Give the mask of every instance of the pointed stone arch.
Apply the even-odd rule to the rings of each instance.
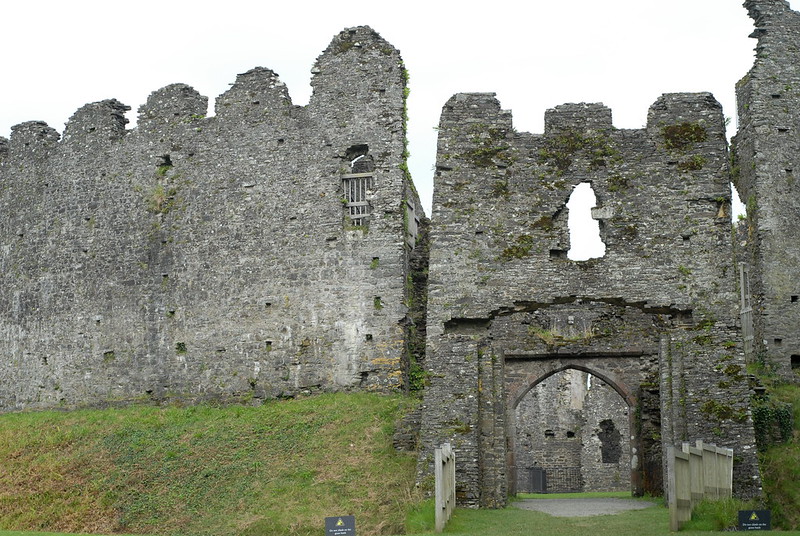
[[[616,374],[595,365],[589,365],[579,360],[562,362],[560,359],[558,363],[554,362],[552,368],[543,373],[537,372],[533,372],[528,375],[528,383],[527,387],[520,387],[509,393],[508,399],[510,403],[509,408],[513,411],[528,392],[540,383],[549,377],[561,372],[572,369],[582,371],[597,377],[614,389],[627,404],[631,408],[635,407],[637,402],[636,395],[623,379]]]
[[[637,460],[638,440],[635,421],[637,398],[626,380],[608,369],[612,363],[593,363],[591,358],[574,357],[542,360],[517,387],[506,392],[509,487],[514,491],[543,491],[529,488],[536,475],[545,474],[549,491],[561,492],[578,491],[618,491],[626,488],[638,494],[641,478]],[[602,385],[583,389],[578,385],[588,376],[568,377],[569,371],[577,371],[597,378]],[[555,384],[544,387],[544,382],[558,376]]]

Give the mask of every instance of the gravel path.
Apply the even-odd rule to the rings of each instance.
[[[640,500],[611,498],[578,498],[574,499],[526,499],[514,502],[513,505],[519,508],[543,512],[553,516],[562,517],[582,517],[615,514],[629,510],[643,509],[655,505],[655,503]]]

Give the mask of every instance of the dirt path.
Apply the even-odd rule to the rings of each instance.
[[[575,499],[525,499],[512,503],[518,508],[538,511],[559,517],[582,517],[615,514],[629,510],[645,509],[657,503],[638,500],[613,498],[577,498]]]

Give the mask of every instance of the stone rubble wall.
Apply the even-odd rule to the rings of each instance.
[[[459,501],[470,506],[502,506],[508,489],[507,461],[515,456],[503,434],[514,429],[513,414],[517,393],[560,368],[580,368],[607,380],[634,410],[640,390],[665,380],[660,392],[671,397],[661,411],[669,420],[661,441],[670,441],[684,435],[731,446],[744,454],[737,468],[741,495],[758,493],[758,473],[755,452],[741,449],[755,444],[747,406],[747,384],[742,378],[744,359],[738,328],[737,290],[730,225],[729,162],[722,109],[710,93],[662,95],[651,107],[645,129],[621,130],[613,127],[610,110],[601,104],[569,104],[547,111],[544,135],[515,132],[510,113],[501,109],[493,94],[457,94],[444,107],[440,123],[432,218],[426,363],[432,375],[424,406],[420,476],[429,472],[428,450],[446,440],[456,447],[460,478]],[[604,257],[576,262],[568,259],[567,203],[574,186],[589,182],[598,199],[593,214],[607,249]],[[641,453],[634,451],[634,482],[641,481]],[[669,343],[670,359],[664,358],[664,340]],[[675,376],[690,368],[698,374]]]
[[[126,130],[126,105],[113,99],[85,105],[73,115],[62,134],[36,120],[15,126],[0,143],[0,411],[122,403],[138,400],[262,399],[333,390],[396,391],[428,383],[421,406],[405,423],[398,446],[419,449],[418,475],[423,486],[430,482],[434,448],[447,441],[457,450],[459,503],[470,506],[502,507],[514,485],[511,468],[528,461],[521,413],[537,405],[524,398],[544,380],[569,369],[594,375],[607,385],[617,415],[629,414],[628,432],[619,421],[576,434],[571,444],[600,442],[600,434],[630,434],[629,455],[619,466],[630,465],[633,491],[659,491],[664,446],[697,439],[735,449],[735,493],[741,497],[757,496],[760,487],[749,401],[747,359],[763,360],[788,375],[800,362],[800,252],[791,239],[797,234],[800,74],[800,17],[785,0],[745,0],[759,39],[754,68],[737,86],[740,130],[729,153],[721,107],[710,93],[666,93],[651,106],[645,128],[615,129],[611,110],[602,104],[565,104],[546,111],[543,134],[518,132],[493,93],[457,93],[442,108],[430,229],[407,171],[405,131],[406,73],[398,51],[367,26],[339,33],[313,65],[313,94],[307,107],[295,106],[277,74],[260,66],[240,75],[207,117],[208,99],[183,83],[160,88],[140,107],[137,127]],[[606,250],[601,258],[571,261],[567,203],[575,187],[589,183],[598,201],[591,212]],[[371,211],[366,228],[349,217],[342,176],[373,172],[366,198]],[[745,355],[740,318],[739,261],[749,266],[755,333],[753,355]],[[564,481],[594,484],[617,476],[583,458],[578,476],[564,470]],[[747,228],[731,231],[731,180],[748,206]],[[612,406],[598,403],[592,420]]]
[[[785,0],[748,0],[744,4],[755,23],[755,30],[751,37],[757,38],[756,55],[753,68],[737,85],[739,131],[733,141],[734,163],[733,180],[747,209],[746,230],[738,258],[749,266],[755,332],[754,343],[754,359],[773,366],[787,377],[795,377],[791,369],[800,370],[800,253],[796,240],[800,227],[797,199],[800,195],[800,121],[798,114],[800,103],[800,14],[791,10]]]
[[[315,62],[312,99],[306,107],[295,106],[276,73],[260,67],[239,75],[232,87],[216,100],[216,115],[207,118],[208,100],[186,84],[174,84],[154,92],[140,108],[137,127],[126,131],[124,113],[130,108],[112,99],[80,108],[67,123],[63,137],[44,123],[32,122],[14,126],[10,140],[0,140],[0,367],[0,411],[171,398],[271,398],[318,391],[358,389],[396,391],[407,386],[410,285],[407,281],[411,251],[406,235],[409,204],[424,218],[416,193],[405,170],[405,70],[398,51],[368,27],[343,30]],[[351,159],[365,153],[374,165],[374,185],[368,196],[372,212],[367,229],[349,226],[343,204],[342,175],[351,171]]]

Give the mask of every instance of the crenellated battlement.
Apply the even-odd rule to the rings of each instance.
[[[39,120],[16,125],[0,150],[0,411],[174,399],[255,401],[328,391],[372,390],[387,392],[419,387],[420,369],[427,373],[419,463],[421,475],[430,469],[430,449],[449,441],[459,454],[460,502],[473,506],[502,506],[518,481],[517,463],[535,464],[531,436],[544,427],[529,414],[548,411],[537,385],[571,368],[576,374],[561,381],[585,409],[577,429],[544,429],[560,475],[579,486],[583,477],[562,463],[564,454],[615,484],[658,493],[662,447],[690,436],[739,448],[735,484],[742,496],[757,495],[759,480],[745,366],[757,357],[778,363],[785,374],[799,366],[800,256],[796,247],[800,92],[800,18],[784,0],[747,0],[759,42],[755,67],[739,86],[741,126],[730,155],[721,106],[710,93],[667,93],[652,103],[643,129],[616,129],[610,108],[600,103],[568,103],[546,110],[543,134],[518,132],[494,93],[458,93],[445,103],[440,119],[431,233],[406,167],[406,72],[399,51],[366,25],[340,31],[313,64],[309,105],[297,107],[277,73],[261,66],[239,74],[208,115],[209,98],[180,82],[155,90],[139,108],[136,127],[127,128],[129,106],[114,99],[87,104],[72,114],[62,135]],[[571,252],[579,237],[568,224],[578,188],[595,196],[594,206],[583,211],[604,248],[592,259],[575,259]],[[748,197],[747,238],[735,247],[731,237],[731,180]],[[580,456],[582,446],[602,444],[605,450]],[[587,374],[606,385],[591,394]]]
[[[87,143],[97,141],[101,143],[105,141],[109,142],[118,140],[125,135],[127,121],[125,114],[131,108],[114,99],[88,104],[76,111],[66,124],[63,139],[64,144],[70,145],[79,150]]]
[[[384,122],[393,115],[380,111],[389,106],[393,111],[402,109],[404,99],[405,75],[399,52],[371,28],[365,26],[346,29],[339,33],[315,62],[311,82],[314,92],[308,107],[294,106],[286,86],[275,72],[267,68],[257,67],[238,75],[231,88],[218,97],[215,103],[216,121],[227,130],[255,124],[282,124],[288,116],[300,118],[309,110],[321,122],[347,125],[357,122],[362,125]],[[164,137],[165,131],[200,130],[205,127],[197,122],[207,117],[209,100],[187,84],[175,83],[154,91],[138,109],[137,126],[133,129],[140,136]],[[101,140],[118,140],[126,134],[127,119],[124,114],[131,108],[113,98],[83,106],[69,119],[64,132],[63,143],[75,149],[86,143],[97,143]],[[29,122],[12,128],[12,139],[6,149],[12,159],[43,158],[42,143],[46,142],[49,156],[61,135],[42,122]],[[397,133],[402,126],[401,118],[394,120],[393,130]]]
[[[216,117],[206,117],[209,99],[187,84],[172,84],[154,91],[139,108],[136,127],[126,130],[128,106],[114,99],[84,105],[69,119],[63,136],[40,121],[14,126],[10,140],[0,143],[0,282],[1,384],[0,410],[81,405],[140,398],[269,398],[307,392],[359,389],[385,391],[400,390],[407,381],[411,327],[409,268],[423,210],[405,169],[404,76],[400,54],[366,26],[342,31],[316,61],[312,104],[294,107],[285,85],[273,71],[259,67],[242,74],[216,101]]]

